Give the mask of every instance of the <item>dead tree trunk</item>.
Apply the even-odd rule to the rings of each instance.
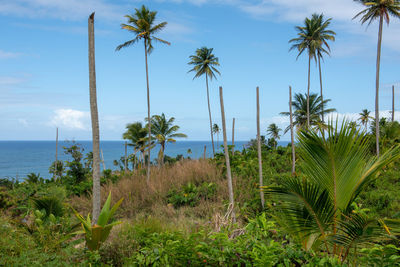
[[[259,178],[260,194],[261,204],[262,208],[264,208],[265,202],[264,197],[264,193],[262,189],[263,183],[262,163],[261,143],[260,128],[260,113],[259,94],[259,87],[257,87],[256,90],[256,96],[257,114],[257,118],[256,116],[257,124],[257,144],[258,156],[259,174]]]

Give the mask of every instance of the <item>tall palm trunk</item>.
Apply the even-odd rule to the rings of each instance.
[[[219,87],[220,99],[221,111],[222,123],[223,131],[224,147],[225,161],[226,159],[227,177],[228,184],[229,198],[230,206],[232,210],[232,216],[233,222],[236,222],[236,218],[234,210],[234,201],[233,188],[231,171],[230,164],[228,148],[227,143],[227,134],[225,120],[225,115],[223,98],[223,94],[222,87]]]
[[[125,150],[124,165],[124,170],[126,173],[127,169],[127,142],[126,140],[124,146]]]
[[[213,136],[212,129],[212,119],[210,106],[209,93],[208,80],[208,76],[206,72],[206,81],[207,93],[208,109],[209,113],[210,129],[212,144],[213,153],[213,157],[215,156],[215,152]]]
[[[257,87],[256,90],[256,100],[257,114],[256,118],[257,122],[257,145],[258,155],[259,175],[259,183],[260,189],[263,185],[263,181],[262,166],[262,159],[261,146],[260,127],[260,113],[259,94],[259,87]],[[260,195],[261,203],[262,208],[264,208],[265,201],[264,198],[264,193],[261,189],[260,191]]]
[[[311,59],[311,55],[309,55],[308,68],[308,78],[307,95],[307,126],[309,130],[310,126],[310,119],[309,104],[309,100],[310,84],[310,67]]]
[[[90,94],[90,103],[91,115],[93,147],[93,193],[92,191],[93,199],[93,217],[92,221],[95,225],[100,213],[101,198],[100,193],[100,166],[99,131],[98,111],[97,106],[96,81],[95,62],[94,30],[94,12],[89,17],[88,23],[89,45],[89,72]]]
[[[233,118],[232,127],[232,157],[234,154],[234,134],[235,122],[235,118]]]
[[[380,66],[381,46],[382,41],[383,15],[382,13],[380,16],[379,26],[378,39],[377,51],[376,72],[376,88],[375,109],[376,139],[376,145],[377,155],[378,157],[380,153],[379,146],[379,138],[380,140],[379,131],[380,133],[379,124],[379,84]]]
[[[148,143],[149,141],[148,154],[147,173],[147,182],[149,182],[150,178],[150,168],[151,160],[150,156],[151,146],[151,127],[150,108],[150,98],[149,87],[148,68],[148,64],[147,53],[148,55],[147,46],[147,40],[148,39],[144,38],[145,50],[145,56],[146,74],[147,92],[147,96],[148,116]]]
[[[392,87],[392,122],[394,122],[395,110],[394,105],[395,107],[394,96],[394,84]]]
[[[318,63],[319,71],[320,87],[321,102],[322,106],[321,104],[322,109],[321,114],[323,124],[324,122],[324,109],[323,94],[322,77],[321,65],[320,60],[321,57],[318,54]]]
[[[58,126],[56,129],[56,145],[55,162],[54,169],[53,180],[56,180],[57,178],[58,162]]]
[[[290,121],[291,141],[292,155],[292,175],[296,174],[295,173],[295,153],[294,136],[293,122],[292,107],[292,89],[290,85],[289,87],[289,103]]]

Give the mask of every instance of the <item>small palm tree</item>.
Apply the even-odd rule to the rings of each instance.
[[[148,67],[148,63],[147,56],[152,52],[153,48],[152,42],[154,41],[159,42],[170,45],[170,43],[166,41],[155,36],[154,35],[162,30],[167,24],[167,22],[163,22],[155,25],[157,11],[151,11],[143,5],[140,9],[135,9],[135,14],[125,16],[128,20],[128,24],[121,24],[121,28],[127,30],[135,35],[135,38],[117,46],[116,50],[119,51],[120,49],[128,47],[143,39],[144,43],[145,57],[146,75],[147,91],[148,121],[150,121],[148,125],[148,141],[150,142],[151,138],[151,130],[150,109],[150,99]],[[150,175],[150,149],[148,151],[148,157],[149,159],[147,169],[147,181],[149,181]]]
[[[390,149],[380,157],[371,157],[369,153],[369,136],[345,122],[340,126],[331,122],[325,135],[320,135],[318,130],[301,131],[298,136],[298,151],[303,163],[302,174],[303,179],[291,178],[284,181],[282,186],[269,187],[265,190],[277,204],[276,208],[278,221],[288,230],[290,234],[302,244],[305,249],[323,250],[327,253],[336,255],[345,261],[351,249],[356,250],[358,244],[384,239],[384,233],[389,231],[386,225],[389,221],[377,218],[370,218],[356,212],[353,205],[354,201],[370,182],[374,180],[382,168],[400,157],[400,146]]]
[[[214,124],[212,130],[213,134],[216,134],[217,136],[217,146],[218,148],[219,138],[219,134],[221,130],[220,129],[218,125],[219,124]]]
[[[146,144],[147,140],[146,135],[147,135],[146,128],[144,128],[141,122],[134,122],[136,123],[127,124],[126,129],[127,129],[125,133],[123,133],[123,139],[130,141],[131,142],[127,144],[133,147],[135,156],[137,152],[140,152],[142,157],[142,161],[144,162],[144,154],[146,150],[147,145]]]
[[[267,129],[267,133],[273,141],[274,142],[274,146],[276,149],[277,143],[277,142],[280,138],[280,133],[282,130],[274,123],[273,123],[269,125]]]
[[[307,122],[306,126],[309,127],[310,125],[309,94],[310,96],[310,71],[311,59],[314,59],[316,62],[317,48],[322,46],[318,38],[318,34],[319,28],[318,22],[314,19],[305,18],[304,22],[304,26],[296,26],[297,33],[298,37],[290,40],[289,43],[293,43],[289,51],[294,50],[298,50],[297,60],[301,54],[306,50],[308,54],[308,74],[307,97],[307,106],[306,111],[307,109],[306,116]]]
[[[164,162],[164,157],[165,147],[167,143],[173,143],[177,141],[173,138],[186,138],[188,135],[181,133],[177,133],[180,127],[177,125],[173,125],[175,118],[173,117],[166,119],[164,112],[160,115],[153,115],[151,119],[152,123],[152,131],[154,136],[157,141],[161,146],[159,154],[159,160],[161,164]]]
[[[375,102],[376,142],[376,147],[378,157],[379,155],[379,87],[380,65],[381,47],[382,39],[383,25],[384,21],[389,25],[391,15],[395,18],[400,18],[400,0],[354,0],[360,3],[366,8],[358,13],[353,19],[361,16],[360,22],[363,24],[367,22],[369,26],[375,20],[379,19],[379,23],[378,40],[377,49],[376,72],[376,93]]]
[[[220,75],[220,73],[216,67],[220,65],[218,58],[213,53],[213,48],[202,47],[202,48],[197,49],[195,55],[191,55],[190,58],[191,61],[187,64],[195,66],[188,72],[195,72],[194,79],[205,75],[206,79],[207,98],[209,115],[210,125],[210,131],[213,151],[213,155],[215,155],[215,151],[213,137],[212,120],[209,95],[208,79],[216,78],[215,72]]]
[[[321,119],[323,113],[325,115],[335,111],[337,110],[333,108],[323,108],[327,106],[327,103],[331,101],[330,99],[326,99],[322,102],[321,97],[316,94],[311,94],[309,97],[309,110],[310,126],[324,125]],[[302,129],[307,129],[307,94],[301,94],[297,93],[294,97],[294,101],[292,101],[292,106],[294,110],[293,113],[294,119],[293,126],[296,126],[298,131]],[[280,115],[290,116],[290,112],[281,112]],[[290,130],[290,125],[285,129],[284,134]]]
[[[365,129],[366,131],[367,129],[369,120],[372,119],[373,119],[370,115],[370,111],[366,109],[363,109],[361,113],[359,113],[360,117],[359,119],[362,125],[364,125]]]

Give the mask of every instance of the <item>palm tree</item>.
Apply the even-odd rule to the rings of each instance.
[[[309,97],[309,108],[310,126],[324,125],[321,120],[322,114],[326,115],[337,110],[333,108],[325,109],[323,108],[327,106],[327,103],[331,101],[330,99],[325,99],[322,103],[321,97],[316,94],[311,94]],[[297,130],[306,129],[307,127],[307,94],[301,94],[297,93],[294,97],[294,101],[292,101],[292,106],[294,109],[293,115],[294,117],[293,126],[297,126]],[[290,116],[290,112],[281,112],[280,115]],[[284,134],[290,130],[290,125],[285,129]]]
[[[360,120],[362,125],[364,125],[366,131],[367,129],[369,120],[372,119],[373,119],[370,115],[370,111],[366,109],[363,109],[361,113],[359,113],[360,117],[359,120]]]
[[[269,125],[267,129],[267,132],[271,138],[275,138],[273,139],[278,140],[280,139],[280,131],[282,131],[282,129],[281,129],[274,123],[273,123]]]
[[[215,123],[213,126],[212,130],[213,134],[216,134],[217,136],[217,146],[218,148],[219,138],[219,134],[221,130],[220,130],[219,126]]]
[[[188,135],[181,133],[177,133],[180,127],[177,125],[173,125],[175,118],[173,117],[166,119],[164,112],[160,115],[153,115],[151,119],[152,129],[153,134],[158,143],[162,146],[159,153],[159,159],[160,163],[164,163],[164,155],[166,143],[173,143],[177,141],[173,138],[179,137],[177,138],[186,138]]]
[[[268,187],[266,191],[271,197],[272,201],[276,201],[277,217],[282,226],[307,249],[312,248],[316,250],[324,249],[327,253],[336,255],[344,262],[351,248],[356,249],[358,244],[365,242],[370,242],[376,239],[383,239],[383,234],[390,229],[385,225],[390,222],[377,218],[369,218],[354,211],[352,205],[359,194],[363,192],[367,185],[376,178],[382,168],[400,157],[400,146],[390,149],[380,157],[371,157],[368,152],[370,140],[367,134],[351,126],[346,121],[340,126],[331,122],[325,135],[320,135],[318,130],[301,131],[298,136],[298,150],[303,163],[302,172],[303,179],[291,178],[284,181],[282,186]]]
[[[128,124],[126,125],[126,129],[127,129],[125,133],[123,133],[123,139],[130,141],[131,142],[127,144],[133,147],[134,151],[134,155],[135,154],[139,151],[140,151],[142,158],[143,163],[144,161],[144,155],[145,151],[148,146],[147,143],[146,145],[148,139],[146,137],[147,133],[141,122],[136,122],[134,123]]]
[[[379,25],[378,38],[377,49],[376,72],[376,93],[375,102],[376,142],[376,147],[378,157],[379,155],[379,86],[380,64],[381,49],[382,37],[383,25],[384,19],[388,26],[390,21],[390,15],[396,18],[400,18],[400,0],[353,0],[360,3],[366,8],[358,13],[353,19],[361,16],[360,20],[362,24],[368,22],[368,26],[375,20],[379,19]]]
[[[328,43],[328,41],[335,41],[335,37],[336,33],[335,32],[331,30],[326,30],[329,26],[332,19],[332,18],[325,20],[323,14],[317,15],[319,14],[313,14],[312,16],[312,20],[315,20],[318,26],[317,37],[319,40],[319,44],[316,48],[316,52],[318,61],[319,74],[320,84],[320,90],[321,100],[323,103],[323,93],[322,78],[321,63],[321,59],[323,59],[323,54],[330,55],[330,47]],[[322,122],[324,122],[324,113],[322,113]]]
[[[213,137],[212,123],[212,119],[210,105],[209,94],[208,79],[216,78],[215,72],[220,75],[220,72],[215,67],[220,65],[218,58],[213,53],[212,55],[213,48],[202,47],[196,50],[196,54],[190,56],[191,61],[187,64],[195,66],[188,72],[195,72],[194,78],[197,78],[205,74],[206,78],[207,99],[208,105],[209,116],[210,124],[210,131],[213,151],[213,155],[215,155],[215,151]]]
[[[146,75],[147,91],[148,121],[150,122],[148,125],[148,140],[150,143],[151,137],[151,131],[150,108],[150,100],[148,67],[148,63],[147,56],[152,52],[153,48],[152,42],[154,41],[159,42],[170,45],[170,43],[166,41],[155,36],[154,35],[163,29],[167,24],[167,22],[163,22],[155,25],[157,11],[151,11],[143,5],[140,9],[135,9],[135,14],[125,16],[128,20],[128,24],[121,24],[122,29],[127,30],[135,35],[135,38],[117,46],[116,51],[130,46],[142,39],[144,40]],[[151,162],[150,157],[150,148],[148,151],[148,159],[149,159],[147,167],[147,181],[149,181],[150,175],[150,166]]]
[[[308,54],[308,76],[307,97],[307,104],[306,111],[307,127],[311,126],[310,125],[310,112],[309,108],[310,106],[309,102],[310,80],[310,66],[312,57],[316,61],[317,48],[321,47],[320,40],[318,37],[319,25],[317,20],[313,19],[306,18],[304,21],[304,26],[296,26],[297,33],[298,37],[290,40],[289,43],[293,43],[289,51],[296,49],[298,51],[298,55],[296,59],[298,59],[301,54],[306,50]]]
[[[99,137],[100,139],[99,130],[99,125],[97,104],[96,83],[95,60],[94,28],[94,12],[89,17],[88,22],[89,44],[89,80],[90,86],[89,90],[90,94],[90,103],[91,117],[92,131],[93,153],[93,169],[92,173],[93,181],[93,217],[92,215],[93,224],[96,224],[100,214],[101,196],[100,189],[100,160]]]

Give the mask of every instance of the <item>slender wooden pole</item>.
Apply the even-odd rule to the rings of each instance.
[[[292,105],[292,89],[290,85],[289,87],[289,103],[290,119],[290,123],[291,139],[292,157],[292,175],[295,175],[295,150],[294,137],[293,122]]]
[[[124,170],[126,173],[127,169],[127,141],[125,141],[125,151],[124,166]]]
[[[97,103],[96,83],[95,62],[94,30],[94,12],[89,16],[88,23],[89,47],[89,68],[90,100],[91,116],[92,128],[93,150],[93,190],[92,194],[93,198],[93,214],[92,223],[96,224],[98,218],[100,213],[101,196],[100,193],[100,166],[99,143],[99,125]]]
[[[395,99],[394,92],[394,84],[392,87],[392,122],[394,122],[395,112],[395,102],[394,97]]]
[[[234,134],[235,122],[235,118],[233,118],[232,127],[232,157],[234,154]]]
[[[229,153],[227,145],[227,135],[225,119],[225,115],[223,97],[223,91],[222,87],[219,87],[220,101],[221,109],[222,125],[223,129],[224,149],[227,171],[227,177],[229,194],[229,198],[230,204],[232,211],[232,216],[233,222],[236,222],[236,218],[234,210],[234,201],[233,188],[231,170],[230,166]]]
[[[259,174],[259,178],[260,194],[261,204],[262,208],[264,208],[265,202],[264,197],[264,193],[262,189],[260,188],[263,186],[263,182],[262,163],[261,142],[260,129],[260,113],[259,94],[259,87],[256,87],[256,97],[257,115],[256,119],[257,127],[257,146],[258,154]]]
[[[56,129],[56,144],[55,161],[54,170],[53,179],[56,180],[57,178],[58,161],[58,126]]]
[[[101,150],[101,157],[103,168],[103,170],[107,170],[106,169],[104,158],[102,148]]]

